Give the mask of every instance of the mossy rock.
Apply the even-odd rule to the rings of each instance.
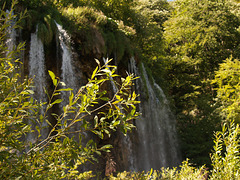
[[[23,20],[25,21],[24,27],[28,29],[30,31],[34,30],[33,29],[36,25],[39,20],[39,14],[38,12],[33,10],[29,10],[27,14],[27,18]]]
[[[53,32],[56,32],[56,28],[54,27],[56,27],[54,21],[51,17],[52,16],[48,15],[44,17],[44,21],[47,27],[48,31],[48,35],[46,37],[44,42],[47,44],[48,44],[52,41],[53,37]]]
[[[54,21],[51,17],[50,15],[46,15],[43,19],[44,19],[44,21],[39,23],[38,26],[38,36],[42,41],[45,44],[43,45],[48,45],[52,42],[54,35],[55,34],[57,29]]]
[[[106,44],[106,50],[108,54],[110,54],[114,51],[115,51],[117,43],[116,40],[114,33],[110,31],[106,31],[108,32],[103,32],[103,34]]]

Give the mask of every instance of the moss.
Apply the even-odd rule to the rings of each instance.
[[[104,32],[104,37],[106,45],[107,53],[110,54],[116,49],[116,44],[117,44],[114,33],[110,31],[106,31],[108,32]]]
[[[62,13],[64,18],[64,22],[66,29],[70,30],[70,34],[72,34],[76,43],[84,55],[86,54],[95,53],[104,55],[108,54],[109,56],[113,55],[117,58],[118,62],[123,60],[123,57],[129,56],[130,57],[133,53],[133,48],[132,50],[130,39],[127,37],[135,33],[131,33],[129,29],[128,32],[122,22],[119,26],[119,21],[116,21],[111,18],[106,17],[102,12],[92,7],[82,6],[83,7],[72,8],[74,7],[63,8]],[[119,29],[120,25],[122,29]],[[122,30],[125,28],[126,31]]]
[[[45,38],[47,38],[48,34],[48,29],[44,23],[39,23],[38,26],[38,34],[37,35],[39,36],[37,37],[43,41],[41,42],[45,42]]]
[[[129,26],[124,25],[123,21],[116,21],[117,25],[118,25],[118,29],[120,29],[126,36],[130,37],[136,35],[136,30]]]
[[[90,24],[97,24],[95,25],[105,24],[107,23],[107,19],[102,12],[98,11],[95,9],[88,7],[79,7],[75,8],[69,7],[71,8],[65,8],[62,12],[64,16],[68,17],[68,19],[74,21],[76,25],[81,26],[87,25]],[[86,23],[88,24],[83,24]]]
[[[31,10],[29,10],[27,16],[26,20],[25,21],[25,25],[24,27],[28,30],[30,31],[34,29],[32,28],[35,27],[38,21],[38,19],[39,15],[37,11]]]
[[[50,43],[52,40],[56,31],[56,27],[54,21],[55,20],[59,22],[61,15],[59,11],[50,2],[48,3],[43,3],[39,0],[39,4],[31,2],[24,1],[18,5],[22,8],[20,9],[30,8],[27,12],[27,16],[22,24],[24,29],[28,31],[33,32],[35,31],[37,24],[41,29],[41,30],[38,35],[43,41],[45,45]],[[42,34],[43,32],[47,32],[46,37]],[[43,24],[47,27],[45,27],[41,24]],[[45,29],[47,28],[48,31]]]
[[[44,17],[44,21],[47,27],[48,31],[48,33],[45,37],[44,41],[47,46],[52,40],[53,38],[53,33],[55,29],[55,25],[54,20],[50,17],[52,16],[48,15]]]
[[[38,28],[38,36],[42,41],[45,44],[43,45],[48,45],[52,42],[54,35],[56,32],[56,26],[53,19],[50,15],[47,15],[43,17],[43,21],[35,21],[39,23],[37,24]]]
[[[107,18],[107,20],[103,27],[105,29],[111,31],[116,31],[118,29],[118,25],[117,25],[116,21],[110,18]]]
[[[116,35],[117,45],[116,54],[117,52],[117,57],[118,61],[121,60],[124,54],[125,50],[124,36],[123,35],[121,32],[117,32]]]
[[[125,53],[131,57],[132,57],[134,53],[134,49],[132,48],[130,39],[129,39],[125,37],[125,45],[126,49],[125,47]]]

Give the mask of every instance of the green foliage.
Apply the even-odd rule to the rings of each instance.
[[[39,35],[46,46],[52,41],[52,33],[55,34],[55,26],[50,23],[53,19],[64,26],[73,36],[82,54],[93,54],[97,57],[109,55],[111,57],[117,57],[118,62],[125,56],[132,56],[134,51],[131,39],[134,39],[135,45],[139,44],[139,48],[143,53],[145,60],[149,59],[150,64],[154,67],[160,56],[162,43],[162,24],[166,19],[169,13],[169,7],[166,0],[158,0],[140,3],[130,0],[98,1],[92,0],[87,2],[83,0],[73,0],[69,1],[61,0],[45,0],[43,1],[37,0],[29,2],[28,0],[21,0],[19,4],[30,9],[28,18],[26,21],[26,28],[32,32],[39,23],[41,27],[41,31],[39,31]],[[46,38],[43,34],[47,32],[48,28],[48,33]]]
[[[233,59],[232,57],[227,59],[220,65],[220,67],[218,71],[216,71],[215,79],[212,82],[217,85],[216,92],[217,90],[217,100],[221,105],[220,110],[222,111],[221,113],[224,119],[230,120],[234,120],[239,123],[240,121],[240,111],[239,107],[240,99],[239,94],[240,96],[240,63],[238,59]]]
[[[37,27],[38,25],[38,36],[42,41],[45,45],[47,45],[51,43],[53,39],[54,34],[56,34],[56,26],[53,19],[52,19],[50,15],[46,15],[43,19],[44,19],[44,22],[38,22]]]
[[[86,7],[81,7],[73,8],[69,7],[64,9],[63,14],[67,16],[76,22],[80,24],[89,22],[90,23],[94,23],[99,24],[108,22],[106,17],[101,11],[97,11],[96,9],[90,7],[84,6]]]
[[[125,23],[129,23],[129,19],[127,19],[132,17],[131,14],[133,13],[131,8],[133,5],[133,0],[90,0],[90,4],[100,10],[107,16],[115,20],[121,20],[125,22]]]
[[[215,132],[214,141],[213,153],[211,154],[212,170],[208,171],[208,169],[204,166],[199,167],[197,168],[190,164],[188,160],[182,162],[182,165],[178,168],[173,168],[171,169],[167,168],[163,168],[159,171],[153,171],[152,169],[148,172],[124,172],[118,173],[116,177],[112,176],[111,175],[110,179],[115,180],[127,179],[136,180],[140,179],[144,180],[151,179],[155,180],[156,179],[170,179],[174,180],[191,179],[197,180],[208,179],[212,180],[219,179],[224,180],[235,179],[239,179],[240,163],[240,142],[239,138],[240,132],[238,123],[236,126],[233,122],[227,122],[222,127],[222,131]]]
[[[231,55],[235,58],[239,58],[239,46],[240,38],[239,30],[240,20],[238,15],[234,14],[237,10],[233,8],[233,3],[223,0],[219,1],[205,0],[201,1],[185,0],[178,0],[174,2],[174,9],[171,16],[164,24],[165,28],[164,35],[166,46],[165,48],[167,55],[165,59],[166,74],[165,78],[169,82],[170,86],[169,90],[175,101],[180,135],[181,135],[183,152],[185,152],[184,156],[189,158],[197,164],[200,165],[205,161],[212,145],[211,141],[213,132],[218,129],[221,120],[221,116],[216,110],[220,104],[215,102],[215,98],[216,92],[211,81],[214,77],[214,73],[222,62]]]
[[[118,61],[122,60],[123,56],[127,54],[127,55],[131,56],[132,54],[130,42],[127,36],[135,32],[129,27],[125,26],[120,22],[114,20],[108,17],[101,11],[95,9],[95,8],[87,6],[82,6],[84,7],[79,7],[75,8],[69,7],[62,9],[62,15],[68,19],[68,21],[73,22],[69,25],[71,33],[76,37],[75,39],[79,44],[82,54],[86,54],[93,53],[97,55],[104,55],[115,56],[118,60]]]
[[[134,7],[135,11],[135,22],[134,26],[136,30],[136,35],[134,40],[136,41],[136,45],[140,51],[142,58],[148,65],[152,70],[155,80],[162,85],[164,80],[161,78],[164,73],[165,65],[163,59],[164,54],[163,29],[163,23],[167,20],[170,15],[171,8],[166,0],[152,0],[150,1],[138,1]]]
[[[173,180],[192,179],[196,180],[205,179],[205,177],[207,177],[208,172],[203,165],[201,168],[196,168],[192,166],[191,165],[188,161],[183,161],[183,162],[179,169],[175,168],[171,169],[167,168],[163,168],[159,171],[153,171],[152,169],[148,172],[147,173],[143,172],[131,172],[133,173],[128,172],[124,172],[118,173],[116,177],[111,176],[110,179],[111,180],[122,180],[126,179],[133,180],[149,180],[147,179],[157,180],[161,179],[162,180],[169,179]]]
[[[79,43],[79,48],[82,54],[88,54],[93,53],[95,56],[100,54],[104,54],[105,48],[105,42],[102,34],[100,30],[99,29],[102,24],[106,24],[108,20],[106,16],[101,12],[89,7],[79,7],[75,8],[70,7],[63,9],[62,15],[67,18],[70,23],[67,25],[72,35],[75,36],[75,41]]]
[[[52,6],[53,5],[53,1],[55,0],[18,0],[18,2],[25,5],[25,7],[30,8],[28,9],[33,9],[38,10],[36,9],[41,8],[43,11],[44,7],[48,6]]]
[[[175,6],[175,10],[170,20],[166,22],[165,26],[166,28],[165,37],[170,47],[171,53],[180,55],[186,58],[187,61],[192,63],[198,71],[202,71],[205,72],[206,70],[211,71],[216,70],[216,67],[218,67],[218,63],[227,58],[230,54],[234,54],[235,57],[239,55],[237,51],[238,47],[239,37],[239,32],[236,30],[239,26],[239,18],[231,12],[230,6],[225,0],[219,1],[215,1],[205,0],[200,2],[188,0],[182,0],[180,1],[176,1]]]
[[[146,173],[144,172],[127,172],[125,171],[117,174],[117,176],[115,177],[111,175],[109,178],[111,180],[122,180],[126,179],[137,180],[146,180],[152,178],[150,179],[155,179],[156,171],[153,172],[152,168],[151,171]]]
[[[196,1],[190,0],[176,0],[173,10],[165,0],[137,1],[109,0],[105,1],[93,0],[89,1],[79,0],[19,0],[18,10],[29,8],[27,20],[23,23],[25,30],[32,31],[39,27],[38,35],[46,46],[55,38],[56,30],[54,20],[65,25],[80,45],[83,52],[105,55],[116,56],[119,61],[127,54],[133,55],[132,40],[142,56],[154,71],[152,76],[158,76],[166,73],[166,79],[169,83],[169,91],[175,101],[179,128],[184,156],[192,159],[186,161],[178,168],[164,168],[160,171],[140,172],[136,173],[124,172],[108,178],[113,179],[203,179],[208,175],[210,179],[238,179],[239,169],[239,126],[233,124],[232,119],[239,123],[239,36],[239,4],[222,0],[217,1],[209,0]],[[19,61],[15,58],[22,48],[22,44],[18,45],[13,52],[9,52],[5,44],[10,23],[16,16],[6,15],[5,8],[10,9],[11,2],[6,1],[6,6],[1,11],[0,21],[0,89],[0,179],[84,179],[95,178],[93,172],[82,172],[81,168],[87,161],[96,162],[96,155],[101,155],[102,151],[109,152],[113,145],[107,143],[99,148],[92,139],[84,145],[82,132],[90,132],[102,139],[109,138],[114,131],[120,130],[125,134],[134,127],[130,121],[138,116],[135,105],[137,96],[134,92],[129,94],[132,82],[135,78],[131,75],[121,79],[120,84],[114,81],[119,90],[110,98],[102,87],[113,78],[119,78],[115,73],[117,67],[107,64],[100,66],[99,62],[87,84],[81,87],[77,93],[73,94],[71,89],[63,87],[64,83],[49,70],[54,88],[53,92],[48,95],[48,102],[39,104],[31,98],[33,93],[30,89],[32,80],[20,80],[18,69]],[[54,106],[58,106],[64,101],[58,96],[66,91],[71,93],[68,98],[68,104],[62,106],[62,113],[49,113]],[[33,143],[24,141],[33,128],[27,123],[30,119],[36,122],[35,137]],[[221,121],[216,110],[220,106],[220,117],[231,122],[223,125],[223,129],[215,134],[214,142],[211,141],[213,131],[217,129]],[[43,122],[47,122],[52,128],[46,138],[41,132]],[[202,164],[212,164],[212,169],[208,172]],[[55,117],[56,124],[50,123],[49,116]],[[208,155],[213,145],[214,149],[209,160]],[[46,110],[44,114],[39,114],[41,108]],[[80,124],[77,130],[72,127]],[[215,104],[215,95],[217,95],[217,103]],[[0,1],[1,7],[5,1]],[[13,28],[18,26],[18,21]],[[200,164],[200,168],[194,167]],[[170,10],[172,14],[169,19]]]
[[[24,119],[29,118],[36,107],[32,100],[28,101],[32,92],[30,89],[31,80],[27,80],[22,83],[19,80],[19,75],[16,71],[20,62],[15,58],[22,49],[24,44],[19,44],[14,51],[9,51],[5,43],[9,38],[8,34],[10,29],[18,27],[18,22],[12,26],[11,25],[12,20],[16,18],[16,16],[12,14],[14,5],[16,4],[16,1],[13,1],[11,11],[8,15],[2,8],[0,12],[0,17],[5,17],[0,19],[1,23],[0,32],[0,89],[1,87],[0,96],[0,153],[1,179],[5,179],[5,175],[13,173],[19,174],[20,167],[24,165],[20,158],[18,158],[19,152],[18,150],[24,148],[24,143],[20,139],[25,133],[29,131],[29,125],[23,123]],[[24,14],[21,14],[19,19],[20,21]]]
[[[3,175],[4,178],[15,177],[42,179],[48,178],[54,179],[85,177],[92,177],[90,176],[91,172],[79,173],[78,167],[87,161],[92,160],[96,160],[93,154],[101,154],[101,151],[106,151],[108,152],[112,145],[106,145],[102,147],[98,148],[92,139],[85,146],[81,142],[81,134],[85,131],[90,131],[96,134],[102,139],[106,136],[110,137],[112,131],[116,131],[119,127],[124,134],[134,126],[130,123],[132,119],[137,117],[138,114],[134,105],[138,101],[135,101],[137,95],[133,92],[132,94],[128,94],[128,90],[134,77],[129,76],[125,79],[122,78],[122,85],[120,85],[117,93],[110,99],[105,97],[106,91],[100,92],[100,86],[110,79],[109,73],[113,77],[117,76],[114,74],[115,68],[114,66],[112,70],[108,69],[112,67],[106,64],[102,67],[98,66],[93,73],[92,77],[87,84],[79,89],[78,93],[74,95],[72,92],[69,98],[69,103],[63,107],[63,113],[59,115],[55,115],[57,122],[52,128],[52,129],[46,138],[31,144],[30,143],[29,149],[25,154],[23,150],[27,147],[18,148],[14,147],[13,150],[17,150],[23,153],[20,157],[14,157],[10,158],[7,155],[8,161],[1,163]],[[62,99],[57,99],[53,101],[54,97],[60,95],[58,94],[64,91],[69,91],[72,89],[58,89],[59,84],[61,83],[57,77],[50,71],[49,73],[52,79],[55,89],[51,95],[49,95],[49,102],[47,105],[46,112],[54,106],[52,105],[61,103]],[[17,161],[17,164],[12,162],[11,165],[18,168],[16,172],[15,171],[11,172],[7,171],[9,162],[10,161]],[[82,122],[81,128],[76,131],[72,131],[69,129],[78,122]],[[97,113],[94,118],[94,127],[91,122],[84,120],[93,113]],[[68,137],[72,134],[78,135],[80,139],[79,143]],[[99,100],[107,102],[98,106]],[[48,122],[45,111],[43,119]],[[3,146],[1,148],[8,152],[7,146]],[[104,74],[106,78],[97,79],[99,76],[103,77]],[[70,118],[70,114],[74,114],[74,119]],[[17,142],[11,140],[15,147]],[[42,136],[39,130],[38,132],[38,137]],[[3,140],[4,144],[7,140]],[[17,111],[13,109],[12,112]],[[16,134],[11,131],[11,133]],[[22,103],[21,101],[20,108]]]
[[[6,0],[2,0],[1,2],[0,0],[0,7],[4,7],[4,5],[6,9],[9,9],[11,6],[11,1]]]
[[[54,89],[52,93],[48,95],[48,103],[39,104],[31,98],[32,91],[30,90],[32,80],[20,80],[20,74],[18,74],[17,60],[15,56],[22,48],[22,44],[18,45],[12,52],[6,53],[8,51],[5,42],[10,23],[14,17],[11,14],[7,16],[5,11],[1,10],[1,17],[7,17],[1,19],[0,36],[1,41],[0,46],[0,85],[1,89],[0,94],[0,173],[0,179],[88,179],[95,176],[90,172],[80,172],[81,166],[88,161],[96,161],[96,154],[100,155],[104,151],[108,152],[112,146],[108,144],[98,148],[96,144],[91,138],[86,144],[82,144],[82,132],[89,131],[96,134],[101,138],[110,137],[112,132],[119,129],[125,134],[134,127],[130,121],[138,116],[135,105],[140,102],[136,101],[137,96],[135,92],[129,93],[132,83],[135,78],[131,75],[121,79],[121,84],[115,83],[119,90],[111,97],[106,96],[106,91],[102,90],[102,86],[113,78],[119,77],[115,73],[117,67],[106,64],[101,67],[97,59],[98,66],[93,73],[87,84],[81,87],[76,94],[71,93],[72,89],[66,88],[59,89],[59,85],[65,85],[50,70],[49,73],[53,83]],[[56,125],[49,122],[49,115],[48,111],[55,105],[60,104],[63,100],[59,99],[59,95],[65,91],[70,91],[69,103],[63,106],[63,112],[59,114],[52,112],[56,120]],[[41,133],[41,124],[46,121],[52,128],[47,136]],[[35,131],[36,137],[31,143],[26,138],[31,131]],[[35,130],[27,123],[30,119],[35,121],[36,125]],[[72,127],[78,122],[82,123],[78,130],[72,131]],[[39,108],[46,109],[43,115],[38,113],[41,112]],[[79,141],[76,141],[74,137],[79,137]]]
[[[54,4],[60,8],[63,7],[71,6],[75,7],[82,6],[88,3],[84,0],[54,0]]]
[[[239,124],[235,125],[232,120],[231,122],[224,124],[222,128],[222,131],[220,132],[215,133],[214,143],[215,143],[214,147],[214,151],[211,155],[212,163],[213,167],[211,177],[211,179],[219,179],[223,180],[234,179],[239,179],[240,165],[240,142],[239,137],[240,133]]]
[[[17,12],[18,11],[22,11],[23,8],[28,9],[27,13],[27,17],[23,20],[22,24],[22,28],[28,32],[33,32],[35,31],[37,26],[39,27],[38,36],[42,41],[45,45],[49,45],[52,41],[54,38],[55,33],[56,35],[56,29],[57,29],[55,24],[54,21],[59,21],[59,20],[61,16],[57,9],[53,4],[54,3],[50,0],[36,0],[32,1],[26,0],[19,0],[19,5],[15,8]]]

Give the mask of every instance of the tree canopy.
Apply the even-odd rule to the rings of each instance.
[[[164,24],[164,37],[166,45],[165,48],[167,54],[166,63],[167,71],[165,79],[171,84],[169,90],[175,101],[179,122],[180,133],[183,140],[183,150],[190,159],[196,159],[195,163],[200,162],[202,156],[205,162],[206,154],[210,153],[210,149],[212,145],[211,139],[213,131],[217,129],[221,121],[222,117],[217,111],[219,104],[215,102],[215,96],[216,94],[215,87],[211,82],[220,65],[228,57],[239,58],[240,31],[239,30],[240,23],[239,15],[234,11],[237,6],[231,2],[223,0],[218,1],[206,0],[201,1],[183,0],[178,0],[174,2],[174,9],[171,16]],[[195,140],[188,137],[195,137]],[[200,158],[198,161],[195,157]]]

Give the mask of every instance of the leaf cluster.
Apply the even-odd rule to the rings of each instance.
[[[122,60],[123,56],[127,54],[127,55],[132,56],[132,49],[130,41],[127,36],[134,34],[134,30],[131,28],[123,24],[122,21],[117,21],[107,16],[102,11],[98,10],[94,7],[88,6],[76,7],[78,8],[69,7],[62,9],[62,13],[69,23],[68,27],[75,38],[74,39],[79,45],[80,51],[81,49],[82,54],[86,54],[93,53],[97,55],[104,55],[108,54],[110,56],[115,56],[118,61]]]
[[[240,66],[240,63],[238,59],[234,59],[230,57],[220,64],[219,70],[215,72],[215,77],[212,81],[212,83],[216,85],[217,99],[217,100],[220,104],[220,110],[222,115],[224,119],[228,119],[234,120],[239,123],[239,93],[240,86],[239,88],[240,78],[239,70]]]
[[[214,147],[214,151],[211,155],[212,162],[213,168],[211,176],[212,179],[239,179],[240,163],[240,150],[239,137],[240,133],[239,128],[239,124],[235,125],[233,121],[231,121],[223,125],[222,130],[223,131],[217,132],[215,134],[214,143],[215,143]]]

